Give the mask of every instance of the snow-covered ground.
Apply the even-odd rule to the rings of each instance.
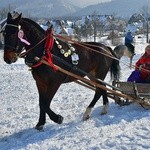
[[[36,89],[35,83],[28,68],[24,63],[23,60],[19,60],[17,63],[10,65],[5,64],[2,59],[3,51],[0,51],[0,150],[146,150],[150,149],[150,110],[146,110],[137,104],[121,107],[115,104],[113,100],[110,99],[110,107],[108,115],[101,116],[100,113],[102,106],[102,100],[100,99],[95,106],[89,120],[85,122],[82,121],[83,112],[93,98],[94,92],[86,88],[74,83],[70,83],[62,85],[56,94],[52,102],[52,108],[57,113],[61,114],[64,118],[64,123],[60,125],[53,123],[47,116],[47,122],[43,131],[40,132],[34,129],[39,117],[38,96],[37,87]],[[133,69],[130,70],[127,65],[129,63],[129,59],[123,56],[121,60],[122,75],[121,80],[125,82]],[[135,49],[137,54],[134,58],[133,63],[135,63],[144,51],[146,45],[142,39],[136,39]],[[109,73],[105,80],[110,83]]]

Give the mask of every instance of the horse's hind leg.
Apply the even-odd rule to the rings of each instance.
[[[101,113],[101,115],[103,115],[107,113],[108,111],[108,107],[109,107],[108,103],[109,103],[107,95],[107,91],[105,90],[103,90],[103,95],[102,93],[103,99],[103,107]]]
[[[98,100],[101,96],[102,94],[103,98],[103,108],[101,114],[106,114],[107,113],[108,105],[107,91],[97,88],[96,89],[95,94],[93,99],[89,106],[87,107],[85,112],[83,116],[83,120],[86,120],[90,118],[90,116],[92,109],[95,105]]]

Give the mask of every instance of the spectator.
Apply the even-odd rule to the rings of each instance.
[[[136,48],[132,45],[133,41],[133,37],[131,31],[129,30],[125,36],[125,44],[128,48],[134,55],[135,51],[134,49]]]
[[[132,81],[143,83],[150,83],[150,45],[149,45],[145,48],[145,52],[141,57],[136,63],[135,68],[135,72],[134,70],[128,79],[128,81],[134,82]]]

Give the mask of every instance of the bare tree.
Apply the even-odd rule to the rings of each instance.
[[[117,18],[115,13],[113,13],[109,19],[109,25],[110,33],[108,37],[111,41],[112,44],[115,45],[119,44],[119,42],[120,42],[118,38],[119,38],[119,30],[120,26],[118,26],[119,20]]]
[[[98,16],[95,10],[91,16],[93,29],[94,31],[94,42],[96,42],[97,30],[97,25],[99,21],[97,17]]]
[[[146,42],[149,43],[149,29],[150,15],[150,6],[143,6],[141,10],[141,11],[143,15],[144,21],[144,25],[145,23],[144,27],[146,27]]]

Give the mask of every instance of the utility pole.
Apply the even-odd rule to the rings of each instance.
[[[94,13],[92,15],[92,23],[93,21],[92,25],[93,23],[94,36],[94,42],[96,42],[97,32],[97,16],[95,10]]]

